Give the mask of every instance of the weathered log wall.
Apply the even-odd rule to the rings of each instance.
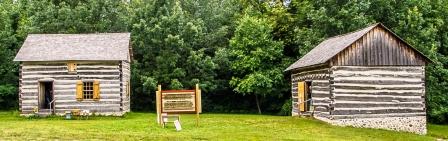
[[[316,115],[323,116],[328,116],[329,113],[328,108],[330,101],[328,101],[330,96],[329,85],[329,69],[326,67],[322,67],[324,68],[320,68],[307,71],[301,71],[291,75],[291,79],[292,87],[291,85],[292,95],[292,115],[297,115],[299,114],[298,103],[298,82],[303,81],[311,81],[311,87],[310,85],[311,90],[311,94],[315,111],[316,111]]]
[[[77,73],[68,73],[66,62],[24,62],[21,64],[20,91],[20,106],[22,114],[32,113],[34,107],[38,107],[38,90],[39,80],[46,79],[53,79],[55,104],[55,112],[59,114],[72,109],[84,109],[101,114],[110,114],[119,115],[123,113],[121,109],[122,102],[121,97],[122,82],[120,78],[121,77],[120,62],[116,61],[98,62],[86,61],[84,62],[78,62]],[[100,100],[98,101],[88,100],[76,101],[76,82],[79,80],[99,80],[100,84]],[[129,77],[128,69],[129,65],[125,63],[123,69],[126,68],[124,76]]]
[[[311,91],[312,102],[312,106],[314,106],[314,116],[325,117],[327,117],[328,118],[330,111],[331,96],[330,89],[330,84],[327,76],[325,79],[321,80],[312,80]]]
[[[121,79],[122,89],[121,88],[122,94],[121,96],[122,100],[122,110],[128,112],[130,111],[130,90],[131,86],[130,81],[130,63],[127,61],[121,61],[121,69],[122,75]]]
[[[367,118],[390,117],[423,116],[425,116],[425,73],[423,66],[398,66],[394,67],[390,66],[379,67],[353,66],[333,66],[330,70],[330,86],[335,104],[330,105],[333,109],[330,113],[333,119]]]

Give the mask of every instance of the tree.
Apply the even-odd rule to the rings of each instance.
[[[16,33],[18,25],[18,19],[19,15],[18,11],[17,6],[12,3],[12,1],[0,1],[0,20],[0,38],[0,109],[8,109],[13,107],[17,107],[17,96],[18,78],[17,76],[18,64],[12,61],[15,55],[15,53],[19,45],[19,42],[16,37]]]
[[[283,55],[282,56],[283,48],[282,42],[274,41],[272,35],[272,26],[267,20],[245,13],[238,22],[234,37],[230,41],[229,55],[232,61],[231,68],[232,72],[234,73],[232,79],[230,80],[230,84],[236,92],[245,95],[254,95],[258,110],[258,113],[261,114],[260,102],[259,97],[262,98],[267,95],[271,95],[280,94],[275,92],[277,86],[282,82],[283,76],[282,72],[283,68],[281,66]]]
[[[29,1],[23,0],[17,5],[20,5],[21,15],[20,35],[26,37],[26,34],[31,33],[87,33],[110,32],[126,32],[128,23],[126,16],[128,15],[125,2],[112,0],[85,1],[83,0],[57,0]]]
[[[90,1],[82,0],[41,0],[37,1],[23,0],[0,0],[0,53],[0,108],[8,108],[17,106],[18,74],[18,63],[12,61],[17,51],[29,33],[84,33],[107,32],[131,32],[134,60],[131,65],[133,90],[132,110],[153,110],[153,96],[147,93],[153,93],[158,83],[167,88],[178,89],[190,88],[199,82],[203,91],[204,111],[225,112],[252,112],[254,95],[258,112],[275,113],[282,109],[284,114],[289,107],[290,89],[289,76],[283,76],[282,70],[308,52],[325,38],[353,31],[380,21],[435,62],[426,67],[427,107],[429,122],[448,123],[448,78],[448,25],[448,0],[423,0],[393,1],[387,0],[365,1],[285,0],[158,0],[135,0],[129,1],[107,0]],[[283,2],[291,2],[287,6]]]
[[[194,16],[190,11],[184,10],[184,7],[189,5],[191,1],[158,0],[150,3],[139,1],[134,1],[131,5],[132,13],[135,13],[131,16],[132,28],[131,26],[135,59],[136,59],[135,68],[139,71],[133,74],[133,79],[142,80],[141,83],[150,85],[143,85],[146,87],[137,87],[136,91],[142,98],[151,93],[155,90],[153,83],[161,84],[163,87],[173,89],[187,89],[191,88],[198,82],[205,93],[215,90],[216,86],[213,82],[216,75],[214,71],[216,67],[211,55],[206,53],[206,48],[212,48],[209,46],[203,46],[209,44],[207,39],[208,29],[206,28],[202,19]],[[151,102],[153,97],[149,97],[146,101]],[[140,98],[133,101],[137,102]],[[215,52],[211,49],[211,53]]]

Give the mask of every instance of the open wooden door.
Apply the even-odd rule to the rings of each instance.
[[[298,105],[300,113],[301,112],[302,112],[306,111],[305,107],[305,103],[307,102],[303,102],[307,99],[305,99],[306,89],[306,82],[304,81],[300,81],[302,82],[298,82],[298,99],[299,105]]]

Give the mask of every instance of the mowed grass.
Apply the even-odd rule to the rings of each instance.
[[[61,117],[39,118],[28,118],[18,116],[17,112],[0,112],[0,140],[91,140],[91,139],[98,140],[354,140],[358,141],[373,140],[427,140],[448,139],[448,125],[430,125],[428,135],[423,136],[414,134],[372,129],[365,129],[346,127],[336,127],[314,119],[280,116],[258,115],[224,114],[202,114],[200,117],[200,123],[199,127],[195,127],[195,115],[181,115],[182,131],[177,132],[172,124],[167,128],[160,127],[156,122],[156,115],[153,113],[130,113],[123,117],[93,117],[87,120],[65,120]]]

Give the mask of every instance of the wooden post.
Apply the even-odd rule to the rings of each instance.
[[[195,91],[195,99],[196,107],[195,105],[196,115],[196,125],[198,128],[199,124],[199,114],[201,111],[201,92],[199,88],[199,84],[196,84]]]
[[[161,85],[158,85],[158,90],[156,92],[156,100],[157,116],[157,120],[158,124],[162,124],[161,113],[161,101],[162,103],[161,98],[161,90],[162,92],[161,87]]]

